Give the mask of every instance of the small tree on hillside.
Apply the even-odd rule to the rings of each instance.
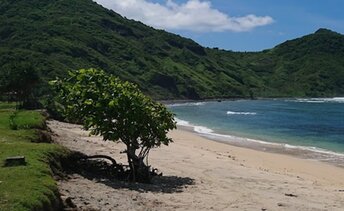
[[[33,95],[33,88],[37,85],[39,81],[39,77],[37,72],[36,72],[31,64],[23,62],[18,62],[20,63],[15,63],[2,67],[0,74],[0,95],[7,95],[7,100],[11,101],[15,101],[20,104],[20,107],[25,107],[26,105],[30,105],[30,100],[33,100],[34,96]]]
[[[118,78],[94,69],[83,69],[81,70],[69,73],[70,77],[64,80],[58,80],[53,82],[54,87],[58,90],[60,102],[64,107],[64,113],[69,120],[78,120],[82,122],[85,129],[91,130],[91,134],[103,136],[104,140],[117,141],[123,142],[126,146],[126,152],[130,170],[130,179],[134,181],[150,181],[150,175],[149,167],[147,163],[149,151],[154,147],[159,147],[161,144],[168,145],[172,140],[166,136],[168,131],[176,128],[176,124],[174,120],[174,115],[167,110],[162,104],[155,102],[145,95],[134,85],[128,82],[122,82]]]

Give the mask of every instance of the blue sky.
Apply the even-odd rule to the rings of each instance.
[[[278,44],[287,40],[302,36],[313,32],[320,28],[327,28],[344,34],[344,0],[235,0],[125,0],[95,0],[100,4],[121,14],[131,19],[138,20],[148,25],[181,35],[192,39],[206,47],[216,47],[228,50],[239,51],[259,51],[264,49],[271,48]]]

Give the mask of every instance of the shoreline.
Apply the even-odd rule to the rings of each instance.
[[[209,140],[194,133],[177,129],[168,134],[175,141],[168,146],[163,146],[151,150],[149,164],[163,173],[162,178],[158,177],[150,185],[138,184],[128,184],[115,181],[107,181],[90,179],[77,175],[71,175],[67,180],[59,181],[59,189],[64,198],[71,198],[77,207],[81,209],[109,210],[115,208],[120,210],[272,210],[341,210],[344,206],[344,169],[318,161],[301,159],[288,155],[259,151],[225,144]],[[80,151],[88,155],[101,154],[113,157],[120,163],[126,163],[126,157],[120,153],[125,145],[119,143],[105,142],[98,136],[89,137],[87,132],[82,130],[81,126],[49,120],[49,126],[56,135],[54,141],[72,150]],[[91,189],[93,194],[88,194]]]
[[[214,98],[194,99],[196,100],[188,99],[184,99],[158,100],[156,101],[166,105],[164,106],[168,106],[176,104],[198,103],[205,102],[219,102],[228,101],[247,100],[251,101],[262,100],[310,100],[315,99],[319,100],[324,99],[344,99],[344,96],[338,96],[334,97],[328,96],[330,97],[257,97],[253,98],[247,97],[238,97],[218,98]]]
[[[319,142],[318,144],[314,141],[310,139],[305,139],[305,141],[301,138],[294,140],[290,137],[261,135],[264,133],[258,135],[248,131],[244,132],[232,131],[234,132],[212,129],[211,127],[205,126],[201,123],[197,124],[190,123],[188,120],[180,119],[178,115],[175,119],[179,128],[185,129],[210,140],[235,146],[248,148],[261,151],[265,151],[295,156],[299,158],[319,160],[320,161],[344,168],[344,149],[338,144],[337,148],[333,145],[326,146],[326,142]],[[330,103],[334,102],[339,103],[344,103],[344,97],[334,97],[332,98],[283,98],[284,100],[299,103],[306,103],[315,104],[324,103]],[[198,101],[194,102],[175,102],[166,106],[173,110],[173,106],[177,108],[180,106],[193,108],[193,106],[198,107],[206,104],[210,101]],[[245,112],[232,112],[233,114],[248,115],[256,115],[257,113],[253,112],[251,113],[247,111]],[[279,100],[282,98],[269,98],[268,100]],[[332,143],[337,143],[334,139]],[[249,99],[240,99],[244,101]],[[266,128],[262,129],[266,131]]]
[[[166,106],[168,106],[176,104],[183,104],[194,103],[211,102],[218,102],[229,101],[246,100],[255,100],[266,99],[270,99],[268,98],[253,98],[235,97],[231,97],[226,98],[212,98],[198,99],[192,100],[194,99],[181,99],[163,100],[157,100],[157,102],[158,102],[165,105]],[[270,98],[273,99],[277,99],[275,98]]]
[[[203,141],[202,145],[209,147],[215,147],[218,149],[224,148],[222,149],[230,148],[233,153],[237,152],[238,157],[245,157],[244,161],[248,161],[247,157],[254,158],[252,157],[267,159],[271,165],[275,165],[274,168],[281,169],[285,167],[289,167],[294,170],[298,170],[297,166],[310,165],[319,165],[319,168],[326,167],[335,169],[340,171],[344,175],[344,170],[343,166],[338,166],[331,163],[320,161],[322,160],[310,159],[306,159],[303,157],[296,156],[290,153],[283,153],[274,151],[264,150],[260,150],[253,147],[251,148],[239,145],[233,145],[229,142],[213,140],[208,137],[203,136],[196,132],[191,130],[184,127],[185,128],[180,128],[170,133],[172,137],[176,137],[179,139],[185,137],[190,137],[195,144],[196,141]],[[265,163],[254,159],[250,161],[256,166]],[[344,185],[343,177],[337,177],[338,181]],[[329,175],[327,176],[323,176],[323,179],[328,177],[328,176],[332,179],[333,175]],[[289,164],[285,166],[281,165],[286,162]],[[318,172],[313,172],[314,174],[318,174]],[[322,173],[326,174],[329,172],[324,172]],[[274,160],[269,158],[274,157]],[[290,161],[296,161],[291,163]],[[302,168],[298,169],[302,171]]]
[[[190,125],[186,125],[182,124],[177,126],[178,129],[183,131],[190,132],[198,136],[209,140],[210,141],[216,142],[232,146],[254,150],[259,151],[291,156],[302,159],[309,160],[314,160],[322,162],[339,167],[344,168],[344,153],[335,152],[328,150],[310,146],[301,146],[284,143],[264,141],[241,136],[211,132],[199,132],[194,129],[198,126]]]

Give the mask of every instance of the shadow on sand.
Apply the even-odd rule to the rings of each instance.
[[[188,177],[166,176],[155,176],[150,184],[138,183],[132,183],[120,181],[108,180],[107,181],[101,180],[99,182],[103,183],[113,188],[124,188],[140,192],[151,192],[170,193],[174,193],[183,192],[183,189],[190,185],[194,185],[194,180]]]
[[[84,160],[81,162],[77,159],[74,158],[65,162],[69,165],[64,165],[64,169],[67,174],[78,174],[86,178],[106,185],[113,188],[118,189],[123,189],[123,188],[139,192],[171,193],[183,192],[183,189],[190,185],[194,185],[194,179],[188,177],[168,176],[157,175],[153,177],[151,183],[135,183],[126,181],[125,176],[114,173],[113,168],[111,165],[103,160]]]

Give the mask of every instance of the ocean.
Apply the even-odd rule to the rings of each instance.
[[[177,123],[179,127],[184,127],[210,139],[239,146],[243,146],[260,150],[291,154],[309,159],[313,159],[331,162],[337,165],[344,166],[344,98],[314,98],[310,99],[277,99],[255,100],[242,100],[215,102],[217,101],[173,104],[169,104],[168,107],[176,116]]]

